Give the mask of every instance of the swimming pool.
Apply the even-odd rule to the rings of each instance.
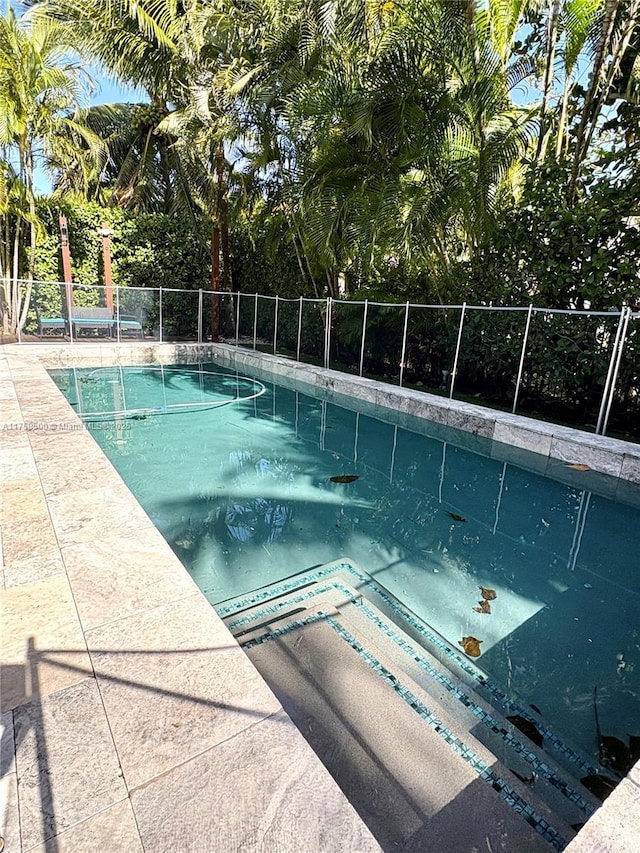
[[[479,666],[523,706],[536,705],[548,723],[597,761],[598,752],[593,716],[593,688],[597,684],[602,730],[623,740],[637,732],[640,715],[640,634],[638,627],[640,577],[636,543],[640,511],[596,494],[591,473],[584,472],[584,487],[563,481],[559,465],[554,480],[490,457],[488,441],[466,450],[459,433],[438,427],[437,437],[409,430],[330,402],[208,365],[165,368],[110,368],[52,371],[52,375],[79,412],[89,415],[94,436],[213,605],[346,554],[455,647],[464,635],[482,639]],[[489,614],[475,611],[482,599],[479,586],[496,590]],[[331,477],[358,477],[351,482],[333,482]]]

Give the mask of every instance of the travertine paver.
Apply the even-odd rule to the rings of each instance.
[[[106,717],[95,680],[88,677],[74,686],[49,695],[41,700],[22,705],[14,711],[14,721],[22,845],[26,850],[108,807],[127,796]]]
[[[3,483],[13,480],[27,478],[37,478],[38,472],[29,443],[25,435],[25,440],[22,446],[13,447],[3,460],[2,475]],[[8,432],[3,432],[2,439],[4,444],[7,440]]]
[[[91,672],[91,665],[66,573],[33,583],[23,584],[5,590],[0,597],[0,647],[3,670],[2,689],[2,710],[12,709],[36,696],[41,697],[77,682]]]
[[[126,799],[63,832],[55,837],[55,853],[144,853],[130,801]],[[51,853],[52,847],[51,842],[37,845],[28,853]]]
[[[13,719],[12,712],[8,711],[0,715],[0,836],[5,839],[5,852],[20,851],[20,834],[18,805],[17,782],[13,744],[14,744]]]
[[[49,515],[47,512],[44,516],[28,517],[20,521],[3,524],[3,548],[5,567],[6,584],[7,588],[21,584],[34,582],[54,575],[64,573],[64,566]]]
[[[16,772],[0,776],[0,835],[4,840],[4,853],[17,853],[21,848],[18,803],[17,777]]]
[[[571,843],[566,848],[567,853],[636,853],[640,848],[640,788],[630,780],[623,780]]]
[[[145,849],[160,853],[172,853],[177,850],[206,851],[210,853],[271,853],[362,853],[381,850],[362,823],[352,820],[353,811],[347,800],[334,797],[333,786],[317,758],[286,715],[281,713],[255,725],[134,793],[132,803]],[[164,805],[168,800],[175,805],[170,817]]]
[[[6,524],[20,518],[30,518],[46,514],[47,506],[39,478],[35,476],[15,477],[9,480],[3,478],[3,487],[2,500],[0,504],[0,524]]]
[[[76,450],[73,454],[73,465],[65,464],[60,457],[45,459],[39,462],[38,468],[45,495],[61,495],[71,492],[77,492],[80,486],[83,490],[90,490],[112,486],[114,479],[114,468],[105,457],[96,459],[95,447],[87,447],[81,451]],[[79,475],[79,467],[83,472]]]
[[[142,531],[153,526],[151,521],[142,508],[132,498],[131,494],[124,484],[83,490],[80,486],[77,490],[48,496],[48,505],[58,540],[62,547],[83,542],[99,541],[105,533],[134,538],[139,537]]]
[[[83,542],[63,548],[64,561],[74,592],[75,600],[83,627],[86,631],[112,621],[193,595],[199,590],[183,567],[177,564],[176,557],[157,531],[149,530],[147,537],[117,537],[109,534],[97,542]]]
[[[131,790],[279,710],[279,704],[201,593],[197,592],[191,597],[105,625],[85,634],[127,783]]]

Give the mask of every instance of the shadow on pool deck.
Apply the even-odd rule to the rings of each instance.
[[[30,813],[38,812],[42,823],[41,836],[45,853],[58,853],[59,847],[56,835],[69,827],[64,817],[59,821],[56,805],[56,798],[66,781],[52,764],[56,764],[56,756],[52,757],[46,731],[56,719],[45,721],[44,704],[55,696],[73,690],[75,686],[66,687],[54,694],[41,695],[39,668],[43,664],[95,680],[98,684],[111,683],[213,709],[252,717],[257,721],[271,715],[275,721],[287,724],[286,717],[273,716],[270,711],[239,706],[188,693],[115,676],[100,671],[99,667],[90,669],[55,659],[61,656],[74,656],[85,650],[45,648],[37,650],[34,637],[27,637],[27,665],[16,664],[0,665],[0,681],[4,691],[13,698],[14,726],[3,726],[0,747],[0,781],[17,771],[18,795],[20,803],[21,783],[37,790],[37,804],[31,802]],[[92,655],[97,656],[103,654],[139,657],[196,654],[238,651],[237,645],[174,650],[168,649],[148,651],[136,649],[92,649]],[[91,721],[83,719],[80,707],[75,726],[81,740],[83,728]],[[52,732],[58,751],[61,747],[58,732]],[[73,751],[75,744],[67,742],[61,749]],[[21,829],[25,819],[21,814]],[[8,853],[13,847],[4,848]]]

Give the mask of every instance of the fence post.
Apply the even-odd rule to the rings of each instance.
[[[235,343],[236,349],[239,345],[239,334],[240,312],[240,299],[241,295],[240,291],[237,291],[236,316]]]
[[[618,351],[618,355],[610,384],[609,397],[602,425],[602,435],[606,434],[607,425],[613,400],[618,373],[620,367],[628,326],[631,316],[631,308],[627,306],[624,325],[621,333]]]
[[[299,307],[298,327],[297,342],[296,357],[296,361],[300,361],[301,340],[302,330],[302,323],[303,301],[303,296],[300,296]]]
[[[198,337],[198,344],[202,343],[203,337],[203,292],[202,288],[199,289],[198,306],[198,329],[197,333]]]
[[[519,392],[522,376],[528,338],[533,308],[533,304],[530,304],[528,309],[522,345],[516,384],[512,409],[512,413],[515,414],[518,400]]]
[[[279,298],[277,294],[275,297],[274,324],[273,352],[276,355],[277,347],[278,320],[279,304]]]
[[[257,291],[255,294],[254,315],[253,341],[253,350],[255,351],[257,348],[257,330],[258,308],[258,301],[259,299]]]
[[[365,299],[363,317],[363,324],[362,329],[361,344],[360,363],[359,374],[361,378],[363,374],[364,357],[365,349],[366,329],[368,310],[368,299]]]
[[[327,297],[325,331],[325,340],[324,363],[324,367],[328,369],[330,356],[329,352],[330,344],[330,331],[331,309],[331,297]]]
[[[117,343],[120,344],[121,340],[120,314],[120,307],[119,292],[120,286],[116,284],[115,288],[116,294],[116,331]]]
[[[18,343],[22,343],[21,328],[20,317],[22,313],[22,309],[20,297],[20,289],[21,281],[16,282],[16,308],[14,314],[16,319],[17,341]]]
[[[410,303],[407,301],[406,305],[404,323],[403,337],[401,355],[400,367],[399,386],[402,387],[403,381],[405,363],[408,325]]]
[[[464,302],[462,306],[461,315],[457,339],[455,354],[451,377],[451,382],[449,395],[449,399],[453,398],[455,380],[456,378],[460,347],[465,316],[466,308],[466,302]]]
[[[160,342],[163,342],[163,291],[161,286],[159,289],[159,338]]]
[[[65,282],[65,295],[67,306],[67,315],[69,326],[70,343],[74,344],[73,316],[73,303],[72,284],[69,282]]]
[[[596,427],[596,434],[601,434],[603,422],[610,391],[611,379],[617,358],[620,337],[624,323],[625,310],[624,305],[620,310],[620,316],[613,345],[607,374],[603,390],[603,394]]]

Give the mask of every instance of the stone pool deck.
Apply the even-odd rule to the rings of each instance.
[[[74,345],[5,346],[0,352],[1,461],[3,482],[0,510],[2,565],[0,580],[2,735],[0,759],[0,829],[7,851],[173,851],[306,851],[365,851],[381,849],[292,722],[53,383],[44,368],[212,360],[231,367],[258,367],[284,382],[300,381],[322,393],[341,394],[362,405],[384,405],[408,419],[424,417],[465,431],[469,442],[493,439],[500,459],[535,450],[525,461],[553,475],[554,466],[579,460],[603,475],[602,492],[636,502],[640,479],[640,446],[546,424],[229,347],[86,343]],[[567,848],[572,853],[635,853],[640,832],[640,769],[638,765]]]
[[[2,574],[0,578],[2,671],[2,748],[0,762],[0,827],[5,853],[83,851],[155,851],[371,851],[380,849],[359,817],[117,474],[36,359],[25,350],[0,355],[0,395],[2,415]],[[47,427],[30,431],[26,425],[39,423]]]

